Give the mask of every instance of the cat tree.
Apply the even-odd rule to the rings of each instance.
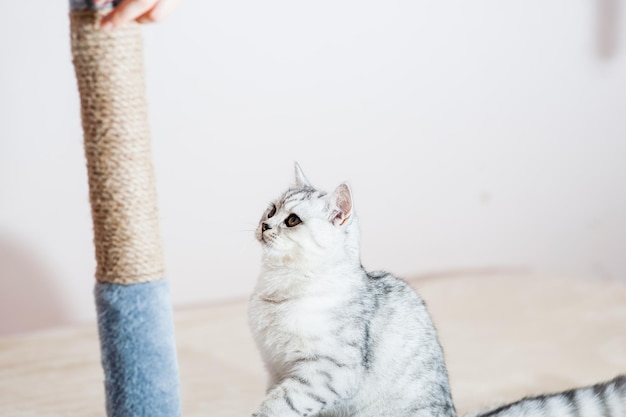
[[[95,291],[95,297],[103,368],[105,377],[106,408],[108,417],[180,417],[179,381],[169,287],[165,276],[159,227],[154,178],[151,156],[143,66],[143,47],[140,29],[134,22],[109,32],[100,30],[99,21],[108,11],[95,7],[91,0],[70,0],[71,46],[81,103],[81,114],[87,163],[97,265]]]

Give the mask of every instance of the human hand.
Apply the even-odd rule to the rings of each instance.
[[[140,23],[150,23],[160,21],[166,18],[173,11],[181,0],[123,0],[108,14],[101,20],[101,28],[105,30],[111,30],[125,23],[133,20]],[[114,0],[94,0],[95,5],[100,7],[110,3]]]

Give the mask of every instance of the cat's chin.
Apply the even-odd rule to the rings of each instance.
[[[279,262],[285,264],[291,264],[295,263],[295,260],[293,256],[289,254],[282,253],[279,251],[268,251],[267,253],[266,251],[265,259],[268,261],[275,262]]]
[[[308,270],[315,267],[308,262],[292,252],[284,251],[274,248],[265,247],[263,253],[262,262],[265,268],[273,270],[283,269],[292,271],[297,270],[304,269]]]

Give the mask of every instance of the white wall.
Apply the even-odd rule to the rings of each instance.
[[[384,268],[405,276],[487,268],[523,268],[537,273],[626,280],[626,7],[621,0],[399,1],[184,1],[168,22],[144,28],[148,94],[166,258],[175,306],[248,296],[256,277],[260,252],[251,232],[267,203],[290,184],[294,160],[299,161],[312,182],[327,189],[347,179],[352,183],[363,230],[363,261],[367,268]],[[94,258],[76,85],[69,50],[66,3],[2,1],[0,13],[0,334],[93,319]]]

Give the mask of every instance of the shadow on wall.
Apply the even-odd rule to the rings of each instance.
[[[0,236],[0,336],[13,333],[34,330],[47,327],[65,321],[69,316],[63,305],[62,299],[56,291],[50,270],[29,250],[20,244],[5,237]]]
[[[596,0],[596,52],[599,58],[604,59],[610,59],[615,55],[618,48],[619,27],[620,25],[619,19],[620,9],[620,0]]]

